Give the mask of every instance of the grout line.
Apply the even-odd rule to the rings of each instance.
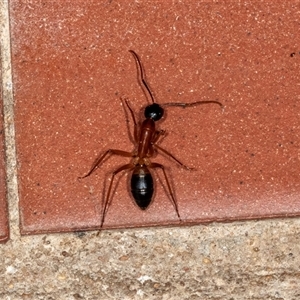
[[[14,110],[13,87],[12,79],[11,58],[10,30],[9,21],[9,5],[7,0],[4,0],[0,5],[0,37],[1,59],[2,80],[3,102],[4,125],[5,137],[4,143],[5,143],[6,178],[9,219],[10,231],[10,238],[13,239],[20,236],[19,230],[18,195],[16,150],[14,119]]]

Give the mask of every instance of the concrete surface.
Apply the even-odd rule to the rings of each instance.
[[[230,300],[243,299],[300,299],[300,276],[299,272],[300,258],[300,219],[276,219],[272,220],[214,224],[182,228],[159,228],[103,231],[99,236],[94,232],[75,234],[62,234],[27,236],[21,237],[19,233],[18,200],[14,138],[12,90],[7,12],[7,1],[1,1],[1,43],[6,145],[8,168],[8,191],[11,237],[10,241],[0,247],[0,299],[226,299]]]

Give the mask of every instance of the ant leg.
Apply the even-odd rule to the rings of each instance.
[[[138,128],[134,113],[131,107],[130,108],[129,100],[126,98],[123,99],[121,96],[121,99],[123,106],[124,111],[127,124],[127,129],[130,141],[134,144],[137,142],[138,138]],[[129,126],[130,120],[129,122],[128,111],[126,110],[126,106],[129,111],[134,124],[134,132],[133,137]]]
[[[157,154],[158,150],[154,147],[161,143],[165,136],[166,131],[164,130],[159,130],[155,131],[151,144],[153,150],[153,154]]]
[[[131,169],[133,168],[133,165],[131,164],[127,164],[122,166],[113,172],[112,175],[109,187],[105,201],[102,213],[102,215],[100,227],[101,229],[103,226],[104,220],[109,207],[112,201],[112,199],[110,199],[110,196],[113,183],[115,176],[120,172],[124,170]]]
[[[176,199],[171,187],[171,186],[166,173],[165,168],[162,164],[154,163],[152,163],[148,166],[151,168],[160,168],[163,172],[167,185],[169,192],[171,196],[171,199],[177,215],[179,219],[180,223],[182,221],[180,216],[178,208]]]
[[[126,98],[125,101],[125,102],[130,112],[134,125],[134,138],[137,143],[139,139],[138,134],[137,124],[134,113],[131,107],[130,106],[129,102]]]
[[[130,126],[130,122],[128,114],[129,114],[126,108],[125,101],[127,101],[127,99],[125,98],[120,97],[121,103],[122,103],[122,107],[124,112],[126,123],[126,127],[129,139],[133,144],[135,144],[135,140],[132,134]]]
[[[154,146],[154,148],[156,148],[164,153],[168,156],[172,158],[174,160],[180,165],[186,169],[189,170],[194,170],[194,168],[189,167],[184,164],[179,160],[172,154],[168,151],[164,149],[156,144],[152,146]]]
[[[153,146],[160,138],[160,137],[164,137],[166,132],[165,130],[159,130],[155,131],[155,133],[151,143],[152,143]]]
[[[102,155],[97,157],[90,170],[87,174],[81,177],[77,177],[80,179],[86,178],[87,177],[91,175],[98,167],[105,158],[106,157],[110,154],[113,155],[117,155],[127,157],[132,157],[132,153],[120,150],[113,149],[109,149]]]

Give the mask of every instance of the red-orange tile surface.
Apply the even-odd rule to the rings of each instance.
[[[129,49],[135,50],[141,58],[150,87],[158,103],[175,102],[189,102],[218,99],[225,107],[223,111],[214,104],[187,108],[168,108],[166,118],[157,125],[168,132],[161,145],[187,165],[197,170],[187,171],[160,154],[152,160],[165,165],[171,184],[175,191],[182,220],[181,225],[220,220],[231,220],[300,215],[300,130],[299,65],[300,61],[299,14],[300,5],[293,2],[255,3],[215,3],[160,1],[124,2],[106,1],[19,1],[10,0],[14,89],[21,226],[22,234],[92,229],[99,227],[105,194],[108,188],[112,171],[129,162],[129,158],[111,157],[88,178],[78,180],[78,176],[86,175],[97,156],[110,148],[131,151],[135,148],[128,138],[127,125],[120,97],[128,98],[132,107],[138,115],[148,102],[140,86],[135,63]],[[148,210],[142,212],[133,202],[128,191],[129,174],[117,176],[113,190],[113,197],[103,228],[180,224],[168,195],[162,172],[154,172],[156,188],[155,197]]]
[[[6,177],[5,164],[4,139],[4,135],[3,110],[3,102],[1,86],[0,84],[0,244],[1,242],[5,242],[7,241],[9,237],[8,214],[8,209],[6,194]],[[1,81],[1,69],[0,71],[0,83]]]

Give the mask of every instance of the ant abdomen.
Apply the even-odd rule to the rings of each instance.
[[[150,172],[146,166],[142,165],[143,166],[136,166],[132,174],[131,181],[131,192],[134,199],[137,205],[143,210],[144,210],[148,207],[152,200],[154,188],[153,187],[153,180],[152,176]]]

